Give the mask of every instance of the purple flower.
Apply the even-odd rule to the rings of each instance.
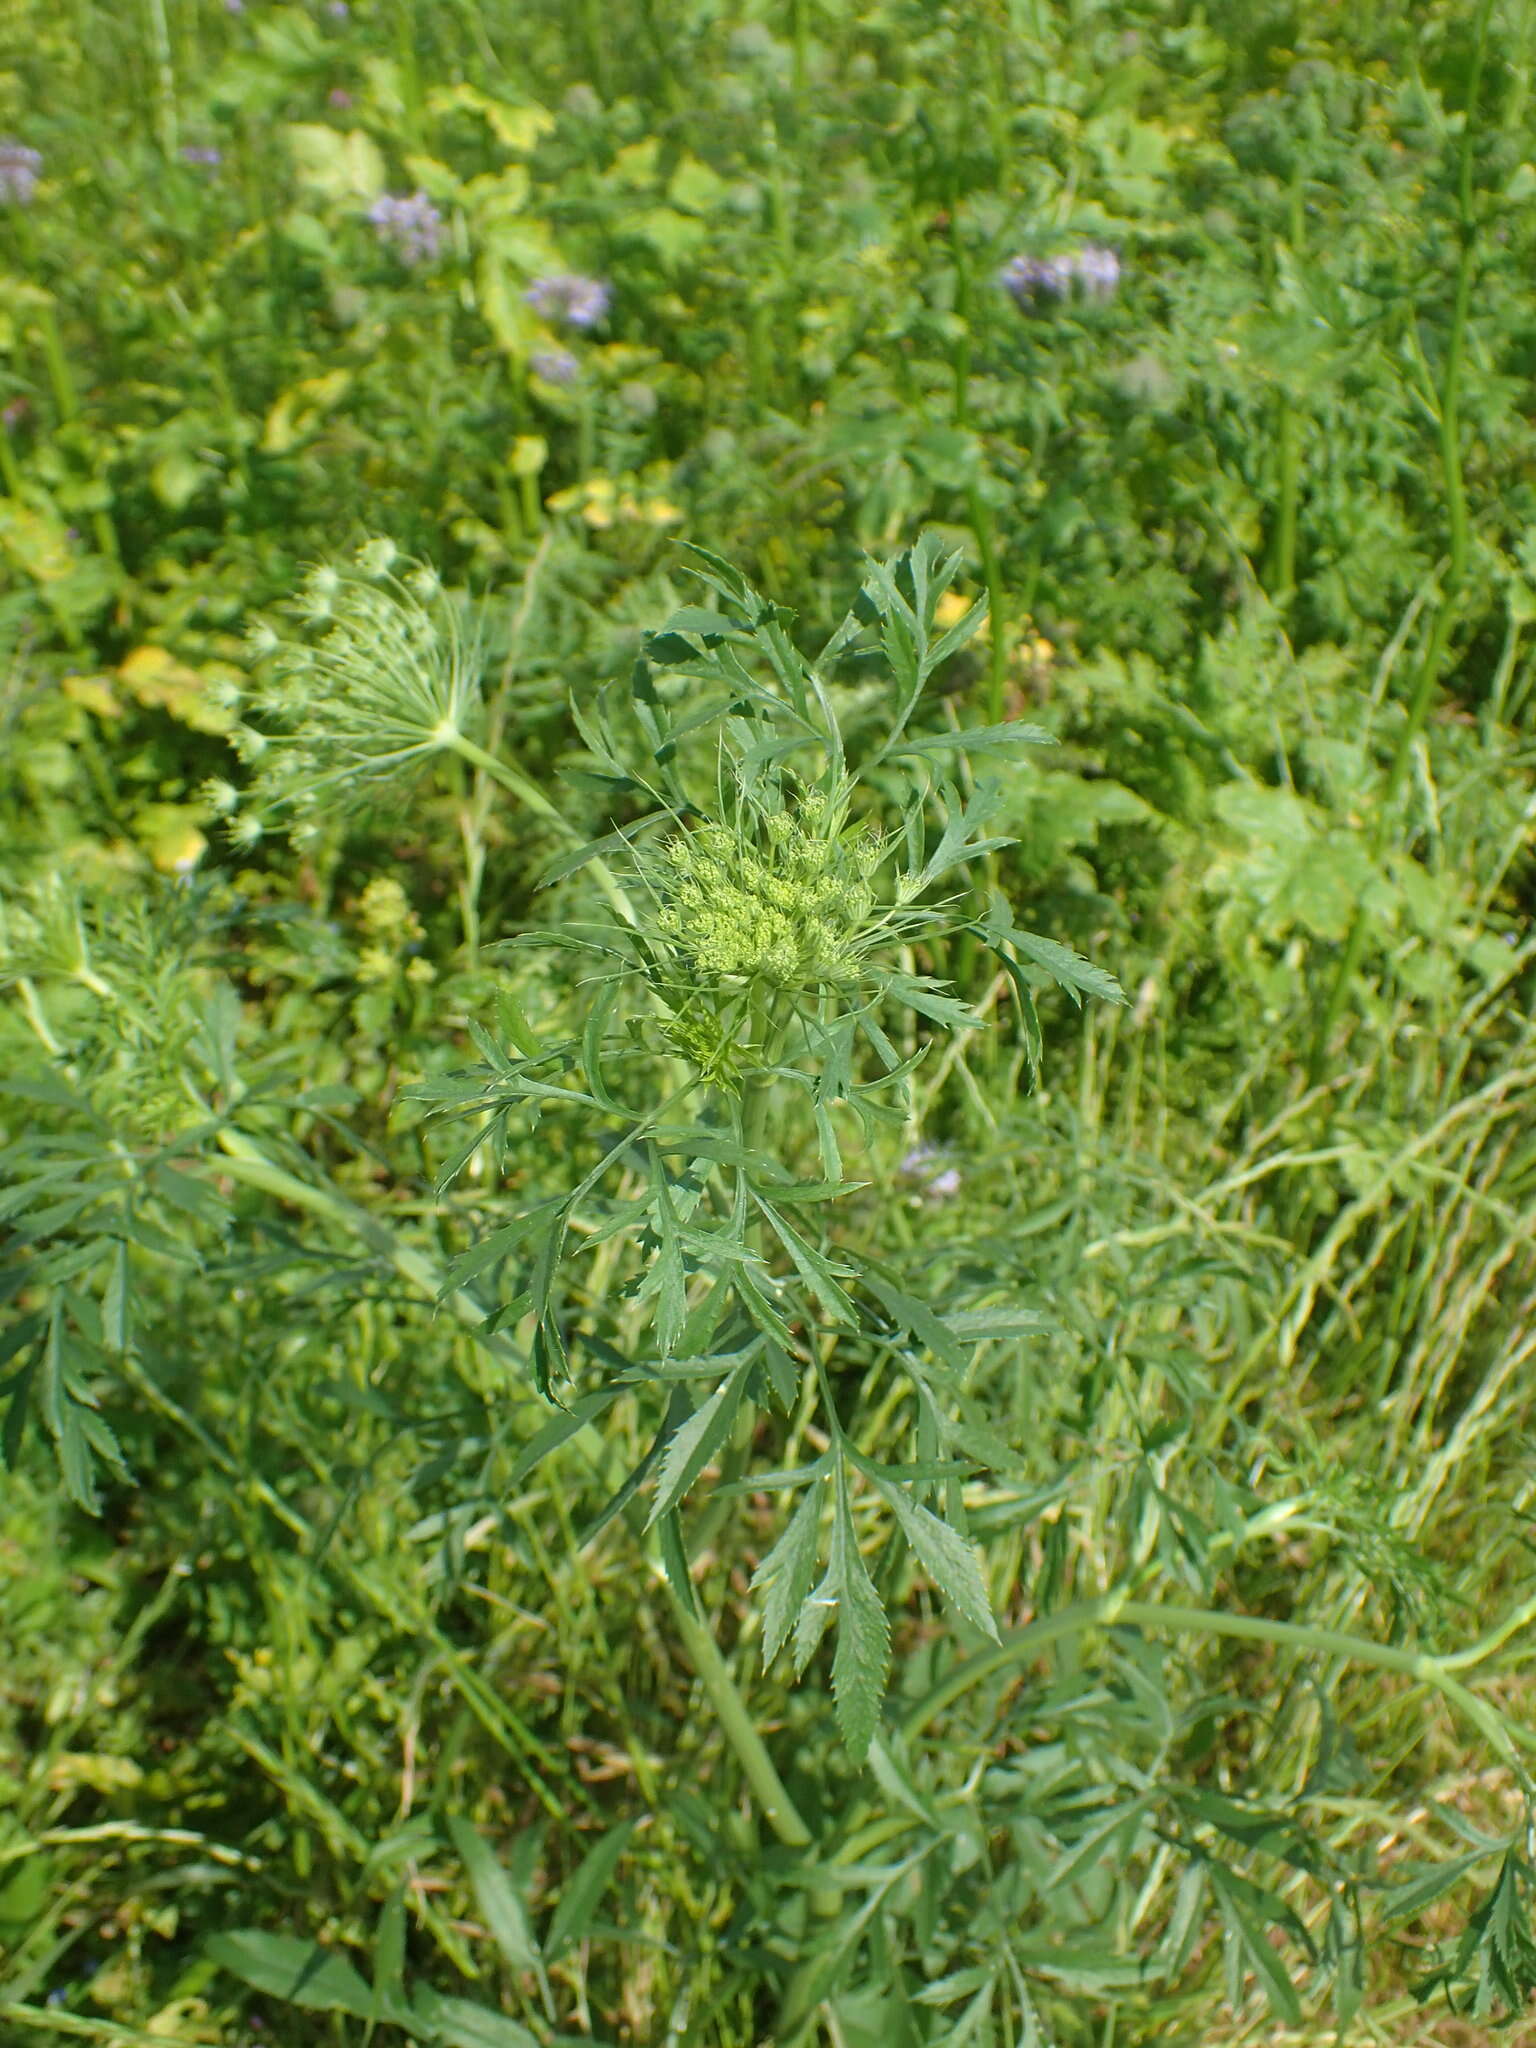
[[[1104,301],[1114,295],[1121,273],[1120,259],[1113,250],[1095,245],[1085,245],[1078,250],[1050,257],[1016,256],[1002,269],[998,280],[1024,311],[1033,311],[1042,301],[1067,299],[1077,291],[1087,298]]]
[[[1076,258],[1077,276],[1080,287],[1088,297],[1099,299],[1110,299],[1117,289],[1121,273],[1121,264],[1117,252],[1104,247],[1088,245],[1079,251]]]
[[[564,386],[573,383],[579,374],[580,366],[578,358],[569,350],[557,348],[535,352],[530,358],[530,370],[537,376],[551,384]]]
[[[339,110],[344,110],[351,107],[353,103],[353,94],[344,87],[337,86],[331,89],[327,97],[327,102],[330,107]]]
[[[962,1177],[958,1169],[951,1165],[935,1172],[943,1157],[941,1150],[922,1142],[905,1154],[897,1170],[905,1178],[923,1180],[922,1192],[924,1200],[942,1201],[957,1195],[962,1183]]]
[[[0,203],[21,206],[31,204],[43,163],[42,153],[14,139],[0,140]]]
[[[231,15],[242,15],[245,10],[245,0],[224,0],[225,11]]]
[[[1020,255],[1013,258],[1000,274],[1000,282],[1021,307],[1029,308],[1039,297],[1064,298],[1071,289],[1071,272],[1065,258],[1037,258]]]
[[[409,196],[383,195],[369,209],[368,218],[375,229],[381,244],[392,249],[402,263],[409,268],[434,261],[441,250],[442,216],[423,191],[419,189]]]
[[[330,0],[326,11],[332,19],[340,21],[348,19],[350,15],[350,8],[346,0]]]
[[[181,160],[189,165],[211,168],[216,168],[222,163],[222,153],[215,145],[184,145],[179,152]]]
[[[526,302],[544,317],[583,330],[596,326],[605,317],[610,301],[610,287],[605,281],[575,273],[550,273],[535,278],[524,294]]]

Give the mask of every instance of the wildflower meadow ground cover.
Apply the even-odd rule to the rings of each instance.
[[[1536,169],[1532,0],[434,0],[3,0],[0,26],[0,2043],[422,2048],[1084,2048],[1536,2040],[1536,1469],[1536,866]]]

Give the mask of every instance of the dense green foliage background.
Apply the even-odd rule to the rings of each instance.
[[[1536,1170],[1530,920],[1536,593],[1536,226],[1530,1],[1008,0],[312,0],[0,0],[0,133],[41,158],[0,157],[0,1386],[0,2029],[17,2042],[1094,2043],[1481,2039],[1536,1989],[1527,1852]],[[817,1838],[798,1854],[767,1837],[656,1584],[642,1517],[613,1510],[656,1417],[628,1394],[555,1444],[516,1317],[492,1331],[443,1278],[490,1227],[587,1170],[593,1136],[533,1122],[437,1198],[461,1138],[404,1093],[466,1064],[509,993],[536,1032],[581,1029],[583,963],[495,942],[591,914],[589,872],[539,886],[568,841],[470,760],[444,759],[382,808],[326,803],[296,839],[242,824],[247,626],[370,535],[387,534],[480,612],[490,746],[594,836],[612,821],[587,714],[694,588],[678,539],[731,559],[819,645],[864,574],[928,527],[958,550],[989,627],[942,668],[928,728],[1030,719],[1060,744],[998,755],[995,875],[1030,924],[1115,971],[1126,1007],[1043,999],[1045,1075],[1030,1089],[1006,988],[964,940],[926,956],[997,1028],[928,1048],[906,1125],[871,1137],[837,1228],[936,1306],[1024,1308],[1041,1327],[985,1344],[966,1390],[1008,1455],[952,1491],[1005,1633],[998,1653],[892,1549],[893,1692],[868,1766],[841,1747],[826,1672],[763,1671],[747,1585],[782,1527],[782,1494],[701,1485],[684,1521],[728,1664]],[[1003,265],[1091,246],[1119,254],[1113,294],[1009,295]],[[527,294],[561,272],[607,281],[604,317],[576,327]],[[889,1382],[852,1374],[865,1451],[893,1458]],[[420,192],[437,226],[417,245],[374,210]]]

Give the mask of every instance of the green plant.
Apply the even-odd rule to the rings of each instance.
[[[870,569],[858,604],[812,660],[795,650],[785,614],[724,563],[695,549],[691,559],[719,609],[684,608],[646,642],[626,709],[648,759],[633,766],[607,700],[577,724],[611,795],[650,806],[560,867],[622,854],[629,870],[626,919],[607,929],[533,934],[591,952],[597,992],[579,1035],[544,1044],[504,998],[506,1046],[473,1027],[487,1064],[415,1092],[436,1111],[477,1120],[444,1175],[450,1183],[483,1145],[500,1165],[513,1119],[576,1116],[569,1152],[594,1159],[574,1188],[484,1232],[453,1264],[452,1284],[478,1276],[501,1295],[492,1327],[530,1315],[535,1376],[547,1395],[567,1378],[574,1354],[608,1367],[579,1408],[584,1421],[631,1386],[666,1394],[654,1441],[620,1495],[655,1475],[650,1513],[674,1597],[694,1609],[680,1509],[700,1474],[724,1451],[727,1494],[763,1483],[742,1474],[759,1411],[777,1411],[786,1446],[771,1484],[801,1497],[783,1538],[758,1570],[767,1661],[791,1639],[802,1671],[836,1615],[833,1679],[844,1736],[858,1755],[872,1739],[887,1667],[887,1627],[859,1528],[875,1506],[969,1624],[993,1635],[990,1605],[958,1511],[960,1480],[1002,1454],[965,1387],[976,1347],[1011,1334],[1009,1311],[935,1313],[881,1260],[840,1241],[831,1206],[859,1189],[844,1170],[844,1150],[905,1118],[904,1085],[927,1051],[929,1030],[972,1031],[982,1021],[923,965],[962,934],[988,949],[1010,977],[1030,1069],[1040,1054],[1032,981],[1119,1000],[1115,980],[1056,941],[1018,929],[1000,896],[979,910],[967,874],[1007,842],[985,831],[996,800],[983,782],[966,794],[941,772],[1045,735],[1020,721],[976,730],[924,729],[917,719],[926,683],[982,622],[981,604],[944,632],[934,618],[960,564],[929,538],[891,564]],[[839,1409],[873,1366],[902,1375],[887,1393],[886,1462],[861,1455]],[[847,692],[836,666],[878,648],[888,677]],[[925,1036],[905,1057],[898,1047],[904,1013]],[[810,1431],[827,1445],[814,1460],[794,1455]],[[575,1246],[594,1271],[576,1282]]]

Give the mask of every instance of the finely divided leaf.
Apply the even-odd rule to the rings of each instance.
[[[904,738],[887,750],[891,757],[936,756],[953,752],[1001,752],[1018,745],[1056,745],[1055,736],[1037,725],[1015,720],[996,724]]]
[[[1059,942],[1022,930],[1013,924],[1010,911],[1001,897],[993,895],[984,923],[972,928],[1006,963],[1012,951],[1038,966],[1078,1002],[1084,994],[1121,1004],[1128,1000],[1116,977]]]

